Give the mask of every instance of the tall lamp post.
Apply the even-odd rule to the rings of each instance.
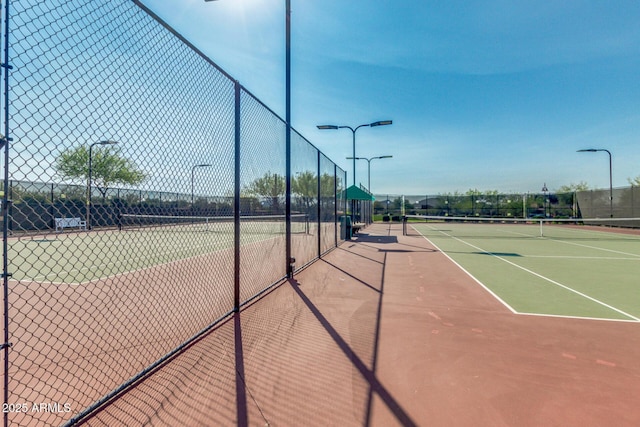
[[[390,155],[385,155],[383,156],[378,156],[370,158],[360,157],[347,157],[347,159],[362,160],[366,160],[368,163],[368,189],[370,193],[371,191],[371,180],[370,182],[371,175],[370,170],[371,172],[371,161],[377,159],[382,159],[391,158],[394,156]]]
[[[285,0],[285,99],[286,149],[285,147],[286,155],[285,201],[286,235],[285,249],[286,255],[286,269],[288,277],[293,277],[293,272],[295,259],[292,257],[291,244],[291,0]],[[205,0],[205,2],[214,1],[218,0]]]
[[[606,149],[597,149],[592,148],[588,149],[581,149],[576,152],[598,152],[602,151],[607,153],[609,157],[609,189],[610,213],[610,217],[613,218],[613,202],[612,179],[612,156],[610,151]]]
[[[90,144],[89,148],[88,171],[87,195],[86,218],[86,225],[88,229],[92,229],[91,220],[92,191],[92,155],[93,147],[99,145],[103,146],[106,145],[114,145],[119,143],[117,141],[109,140],[105,140]]]
[[[356,136],[356,131],[363,127],[375,127],[385,125],[391,125],[393,120],[385,120],[383,121],[378,121],[368,124],[363,124],[353,128],[350,126],[326,125],[318,125],[317,128],[321,130],[332,130],[345,128],[352,130],[353,140],[353,154],[351,158],[353,161],[353,185],[356,186],[356,172],[355,174],[356,166],[356,152],[355,148]]]
[[[356,148],[355,150],[356,134],[357,130],[363,127],[374,127],[392,124],[392,120],[385,120],[381,121],[377,121],[372,123],[360,125],[354,128],[350,126],[334,125],[318,125],[317,128],[321,130],[333,130],[345,128],[352,131],[353,151],[352,160],[353,158],[353,186],[357,185],[356,184]],[[351,210],[352,215],[355,215],[355,201],[352,201],[352,206]]]
[[[543,193],[544,200],[543,201],[544,217],[546,218],[548,217],[547,208],[549,200],[548,195],[548,189],[545,182],[544,182],[543,187],[541,190]]]
[[[194,210],[194,182],[195,170],[198,168],[210,167],[213,165],[209,164],[197,164],[192,167],[191,180],[191,208],[193,212]]]
[[[377,159],[382,159],[391,158],[394,156],[388,155],[383,156],[379,156],[370,158],[358,157],[353,158],[355,160],[366,160],[368,164],[368,184],[367,189],[372,195],[371,184],[371,161]],[[371,205],[369,212],[366,213],[367,219],[367,223],[371,223],[372,219],[371,215],[373,214],[373,205]],[[351,157],[347,157],[347,159],[353,159]]]

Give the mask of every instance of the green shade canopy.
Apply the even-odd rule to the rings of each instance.
[[[374,201],[375,199],[373,195],[365,191],[354,185],[353,185],[346,189],[346,200],[357,200]],[[339,197],[343,197],[343,194],[340,194]]]

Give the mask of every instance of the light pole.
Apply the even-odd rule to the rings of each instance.
[[[328,125],[318,125],[317,128],[321,130],[333,130],[345,128],[352,130],[353,152],[353,186],[356,187],[356,151],[355,147],[356,137],[356,132],[359,128],[366,127],[374,127],[392,124],[392,120],[384,120],[382,121],[377,121],[372,123],[360,125],[354,128],[350,126]],[[356,205],[355,200],[352,200],[351,213],[353,217],[353,220],[355,220],[355,207]]]
[[[210,167],[213,165],[209,164],[197,164],[192,167],[191,180],[191,207],[192,213],[195,209],[194,208],[194,182],[195,170],[198,168]]]
[[[545,182],[543,185],[543,187],[541,190],[543,193],[544,200],[543,201],[544,217],[547,218],[547,213],[548,195],[547,197],[548,189]]]
[[[588,149],[581,149],[576,152],[597,152],[601,151],[607,153],[609,157],[609,189],[610,213],[610,217],[613,218],[613,202],[612,179],[612,156],[610,151],[606,149],[597,149],[592,148]]]
[[[86,218],[86,226],[88,229],[92,229],[91,220],[91,216],[92,194],[92,151],[94,146],[99,145],[114,145],[119,143],[117,141],[109,140],[105,140],[90,144],[89,148],[88,171],[87,195]]]
[[[286,269],[288,277],[293,277],[293,272],[295,259],[292,257],[291,244],[291,18],[291,0],[285,0],[285,102],[286,146],[285,150],[286,154],[285,201],[285,214],[286,240],[285,244],[286,260]],[[218,0],[205,0],[205,2],[214,1]]]
[[[370,179],[371,175],[370,170],[371,172],[371,161],[377,159],[382,159],[391,158],[394,156],[390,155],[385,155],[383,156],[378,156],[370,158],[360,157],[347,157],[347,159],[362,160],[366,160],[368,163],[368,189],[370,193],[371,191],[371,184]]]
[[[326,125],[318,125],[317,128],[321,130],[332,130],[346,128],[352,130],[353,140],[353,154],[351,158],[353,159],[353,185],[356,186],[356,172],[355,174],[356,166],[356,153],[355,146],[356,136],[356,132],[359,128],[366,127],[373,127],[392,124],[392,120],[385,120],[383,121],[378,121],[368,124],[363,124],[353,128],[350,126]]]
[[[371,184],[370,180],[371,176],[370,170],[371,172],[371,161],[377,159],[381,159],[390,158],[394,157],[390,155],[386,155],[384,156],[379,156],[370,158],[358,157],[353,158],[351,157],[347,157],[347,159],[362,160],[366,160],[368,164],[368,188],[367,186],[368,192],[372,194],[371,188]],[[370,223],[371,217],[372,216],[370,216],[373,211],[373,207],[374,206],[370,205],[370,212],[367,213],[367,223]]]

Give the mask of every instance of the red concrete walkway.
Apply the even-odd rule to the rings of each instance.
[[[267,295],[224,324],[90,420],[87,425],[249,426],[567,426],[640,426],[640,324],[513,315],[423,238],[401,236],[400,225],[375,224]]]

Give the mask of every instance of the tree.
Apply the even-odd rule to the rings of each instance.
[[[132,161],[122,156],[117,148],[111,147],[100,147],[92,149],[92,156],[91,179],[104,198],[109,187],[114,184],[136,185],[144,181],[146,176]],[[55,167],[59,175],[64,179],[78,179],[89,180],[89,146],[82,145],[74,148],[70,148],[62,152],[58,158]]]
[[[274,213],[279,212],[279,197],[285,194],[285,178],[280,175],[267,172],[263,177],[255,179],[246,189],[246,192],[251,195],[270,198],[272,203],[272,208]]]
[[[576,194],[578,192],[585,192],[589,190],[589,186],[586,182],[582,181],[578,184],[572,183],[559,187],[556,191],[557,201],[559,205],[559,214],[567,216],[578,216],[578,210]]]
[[[336,178],[331,174],[323,173],[320,178],[321,180],[321,196],[324,200],[328,198],[333,199],[335,195],[335,191],[336,183],[340,184],[340,180],[336,181]]]
[[[306,212],[309,213],[310,207],[315,200],[317,200],[318,184],[317,176],[311,171],[306,171],[295,174],[297,175],[292,180],[292,193],[299,195],[302,200]]]
[[[391,205],[393,209],[397,211],[401,211],[403,203],[402,204],[403,198],[401,197],[397,197],[397,198],[393,200]],[[405,197],[404,203],[404,207],[405,211],[408,211],[414,209],[414,205],[406,198]]]
[[[632,179],[630,178],[627,179],[630,185],[635,186],[640,186],[640,176],[638,176]]]
[[[578,191],[588,191],[589,187],[587,183],[583,181],[582,180],[579,184],[571,183],[568,185],[564,185],[560,187],[556,190],[556,193],[572,193]]]

